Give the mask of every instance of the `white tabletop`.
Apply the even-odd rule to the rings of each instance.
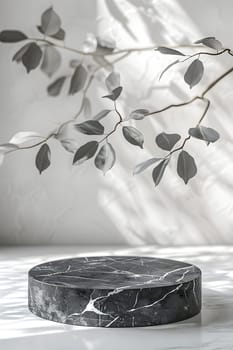
[[[12,247],[0,248],[0,349],[7,350],[50,349],[63,350],[114,350],[118,349],[151,350],[187,350],[191,349],[226,350],[233,350],[233,272],[232,268],[233,258],[233,247],[185,247],[177,248],[139,247],[132,248],[122,247],[48,247]],[[92,255],[137,255],[163,257],[194,263],[202,269],[203,275],[203,306],[201,314],[189,320],[164,326],[148,327],[144,328],[118,329],[90,328],[64,325],[41,319],[30,313],[27,308],[27,272],[32,266],[45,261],[66,257]]]

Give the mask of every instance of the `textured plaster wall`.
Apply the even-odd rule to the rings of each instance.
[[[162,245],[199,244],[220,244],[233,243],[233,150],[232,135],[233,121],[232,90],[233,76],[229,76],[208,95],[214,101],[204,124],[216,128],[222,136],[220,141],[208,147],[203,142],[191,141],[186,148],[197,159],[198,175],[186,187],[176,173],[176,158],[174,157],[160,186],[154,189],[150,171],[136,177],[132,177],[132,170],[136,164],[151,156],[164,154],[155,146],[154,137],[160,132],[180,132],[185,138],[188,128],[196,123],[204,106],[197,102],[192,106],[170,111],[147,120],[136,122],[146,136],[145,149],[141,150],[126,143],[121,136],[121,131],[111,138],[117,153],[117,165],[105,177],[88,162],[79,167],[72,167],[72,156],[54,141],[50,142],[52,153],[52,166],[40,176],[34,165],[36,149],[9,154],[0,170],[0,244],[124,244],[128,245],[157,243]],[[67,33],[66,45],[80,47],[87,32],[114,35],[120,48],[164,44],[189,43],[205,36],[216,36],[227,46],[233,48],[232,29],[233,1],[201,0],[170,1],[108,0],[72,0],[62,1],[8,0],[0,2],[1,28],[16,28],[34,36],[38,35],[34,25],[39,24],[41,13],[52,4],[61,17]],[[61,122],[73,116],[78,109],[80,102],[79,95],[50,98],[45,94],[49,79],[38,70],[27,75],[23,67],[10,61],[19,45],[4,45],[0,44],[0,96],[1,114],[0,143],[7,142],[16,132],[30,130],[46,134]],[[158,83],[159,73],[173,58],[150,52],[133,54],[124,62],[118,64],[116,68],[121,74],[124,91],[118,107],[125,115],[132,109],[145,107],[154,110],[175,102],[184,101],[201,92],[213,79],[232,66],[232,57],[204,58],[206,72],[202,82],[190,91],[183,81],[184,65],[173,69]],[[103,108],[111,107],[111,103],[100,98],[106,91],[95,82],[89,93],[92,103],[93,114]],[[66,72],[68,59],[75,58],[75,54],[63,53],[64,65],[60,72]],[[108,72],[102,70],[97,79],[103,78]]]

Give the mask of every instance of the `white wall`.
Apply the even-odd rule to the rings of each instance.
[[[154,138],[160,131],[181,133],[185,137],[189,127],[195,125],[203,109],[203,105],[199,103],[180,109],[170,111],[147,120],[135,122],[143,132],[146,139],[144,151],[130,145],[122,139],[121,131],[112,137],[112,142],[117,152],[117,165],[105,177],[88,162],[79,167],[71,167],[72,156],[63,150],[55,141],[51,141],[52,157],[52,166],[40,176],[34,165],[36,149],[12,153],[8,156],[0,170],[0,198],[1,202],[0,221],[0,244],[124,244],[128,245],[158,243],[162,245],[205,244],[233,243],[233,182],[232,133],[233,121],[232,90],[233,76],[229,76],[208,95],[213,102],[204,124],[215,128],[221,133],[221,141],[208,147],[203,143],[196,141],[189,142],[186,149],[197,159],[198,175],[186,187],[176,173],[176,156],[158,188],[153,187],[150,171],[136,177],[132,177],[132,170],[136,164],[151,156],[164,154],[155,145]],[[66,44],[79,48],[87,32],[114,35],[120,48],[164,44],[188,43],[206,36],[216,36],[227,47],[233,47],[232,28],[232,17],[233,3],[229,0],[195,0],[170,1],[108,0],[68,0],[64,1],[9,0],[0,2],[1,28],[19,29],[31,35],[37,35],[35,25],[39,23],[40,14],[52,4],[61,17],[67,33]],[[0,49],[0,89],[1,120],[0,143],[7,142],[17,131],[34,130],[45,134],[63,121],[72,117],[78,109],[80,101],[78,96],[62,96],[55,99],[47,97],[45,89],[49,80],[38,70],[27,75],[23,67],[10,61],[18,46],[1,44]],[[184,66],[170,71],[162,81],[158,82],[159,72],[174,58],[162,56],[154,52],[134,53],[124,62],[118,64],[117,69],[121,74],[124,91],[118,105],[124,115],[134,108],[147,108],[154,110],[174,102],[183,101],[201,92],[213,79],[232,66],[233,57],[202,58],[206,65],[206,73],[201,83],[190,91],[183,81]],[[94,112],[112,105],[100,98],[106,91],[95,82],[90,92]],[[75,56],[65,53],[64,62]],[[68,70],[65,62],[60,74]],[[101,72],[99,79],[108,73]]]

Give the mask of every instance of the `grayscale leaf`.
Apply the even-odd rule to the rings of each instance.
[[[91,141],[81,146],[76,152],[73,159],[73,164],[79,165],[80,164],[81,164],[88,159],[92,158],[95,154],[98,148],[98,144],[99,145],[97,141]]]
[[[84,96],[83,103],[83,111],[85,118],[90,118],[91,114],[91,103],[89,98],[85,97]]]
[[[49,95],[54,97],[60,94],[62,88],[66,79],[66,78],[67,77],[63,76],[57,79],[47,87],[47,91]]]
[[[110,143],[107,143],[103,145],[96,156],[95,161],[95,166],[99,169],[103,171],[104,175],[105,175],[107,171],[111,169],[115,163],[116,159],[115,149],[114,151],[114,149]]]
[[[202,126],[197,126],[199,127],[191,128],[189,130],[189,135],[195,138],[197,138],[205,141],[209,143],[210,142],[212,143],[218,140],[220,136],[218,132],[215,130],[211,128]]]
[[[36,161],[35,159],[36,166],[39,171],[40,174],[50,166],[51,162],[51,152],[49,147],[47,143],[44,143],[40,148],[36,156]]]
[[[86,54],[87,53],[95,52],[97,47],[97,41],[96,36],[92,33],[88,33],[87,32],[86,37],[83,43],[83,50]]]
[[[27,50],[29,47],[31,43],[28,43],[25,45],[16,52],[12,59],[12,61],[16,61],[18,63],[22,61],[22,58],[24,54]]]
[[[67,151],[71,153],[73,153],[77,150],[78,146],[78,144],[77,140],[73,139],[64,139],[60,140],[61,144],[64,148]]]
[[[112,66],[111,62],[110,62],[103,56],[93,55],[95,56],[92,56],[94,61],[104,68],[109,71],[112,71]]]
[[[115,89],[120,86],[120,74],[118,72],[112,71],[114,72],[111,72],[108,76],[105,81],[106,86],[109,91],[110,92],[111,92]]]
[[[127,119],[131,119],[140,120],[144,118],[147,113],[148,115],[149,111],[146,109],[139,109],[132,111]]]
[[[204,71],[204,67],[202,61],[198,60],[200,59],[195,59],[190,65],[187,70],[184,76],[184,79],[186,83],[190,86],[190,89],[194,86],[199,83],[202,78]]]
[[[131,126],[126,126],[122,128],[122,131],[125,138],[128,142],[132,144],[140,147],[143,148],[144,138],[142,133],[137,129]]]
[[[75,69],[75,70],[72,76],[70,84],[69,93],[70,94],[74,94],[78,92],[83,89],[84,86],[87,78],[87,71],[85,67],[81,64]]]
[[[142,172],[155,163],[161,160],[163,158],[153,158],[149,159],[143,162],[138,164],[134,169],[133,174],[134,175],[138,174]]]
[[[187,152],[183,150],[182,150],[179,155],[178,158],[177,167],[177,171],[178,175],[182,178],[185,184],[187,184],[190,179],[196,175],[197,171],[197,169],[194,158]]]
[[[14,143],[8,142],[10,143],[0,144],[0,151],[1,155],[3,152],[4,154],[7,153],[14,151],[20,148],[18,146],[17,144],[12,144]]]
[[[106,117],[111,111],[112,110],[106,109],[103,110],[98,113],[98,114],[93,117],[93,120],[100,120]]]
[[[20,31],[14,30],[5,30],[0,32],[0,42],[9,43],[14,43],[22,41],[28,39],[28,38],[25,34]]]
[[[104,127],[99,121],[95,120],[89,120],[79,124],[75,124],[74,127],[80,132],[84,134],[91,135],[102,135],[104,132]]]
[[[111,52],[116,48],[116,44],[115,40],[111,38],[106,36],[102,37],[97,36],[99,37],[95,38],[97,39],[97,45],[96,52],[98,52],[102,54],[109,54],[107,53]]]
[[[49,36],[58,40],[64,40],[65,38],[65,33],[64,29],[60,28],[58,32],[52,35],[49,35]],[[41,26],[37,26],[37,30],[38,29],[40,33],[44,35],[43,31]]]
[[[39,65],[41,60],[42,55],[42,51],[40,47],[35,43],[31,43],[27,49],[22,56],[22,62],[26,69],[28,74],[31,70],[32,70],[36,69]]]
[[[173,66],[181,61],[178,60],[178,59],[174,61],[167,66],[165,68],[161,73],[159,77],[159,80],[161,80],[161,79],[165,73],[166,72]]]
[[[195,42],[195,44],[202,44],[208,47],[216,50],[219,51],[223,49],[223,46],[221,42],[214,37],[205,37],[207,38],[203,38]]]
[[[44,54],[41,66],[41,70],[49,77],[51,77],[59,68],[61,64],[61,56],[58,50],[52,46],[46,46],[44,50]]]
[[[65,30],[61,28],[60,28],[58,32],[55,34],[54,34],[50,36],[58,40],[64,40],[65,38]]]
[[[158,47],[158,48],[154,50],[157,51],[158,51],[163,54],[176,55],[185,56],[184,54],[177,50],[166,47],[160,46],[162,47]]]
[[[120,95],[122,91],[122,87],[121,86],[117,88],[112,91],[112,94],[104,96],[102,97],[104,98],[108,98],[113,101],[115,101]]]
[[[152,176],[155,186],[157,186],[160,182],[167,166],[169,161],[169,158],[162,160],[153,170],[152,175]]]
[[[60,18],[53,9],[51,6],[49,9],[48,9],[42,14],[41,19],[41,29],[44,34],[50,36],[55,34],[59,31],[61,26],[61,22]]]
[[[81,64],[81,60],[76,59],[72,59],[74,60],[71,60],[69,64],[71,68],[76,68]]]
[[[19,146],[29,146],[34,144],[39,141],[40,141],[45,138],[44,137],[38,133],[33,131],[20,131],[22,132],[18,132],[9,140],[10,144],[13,144]]]
[[[158,135],[157,136],[155,140],[157,145],[162,149],[165,150],[170,151],[179,140],[180,140],[181,136],[178,134],[168,134],[164,132],[163,132]]]

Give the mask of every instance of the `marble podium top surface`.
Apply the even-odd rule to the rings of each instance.
[[[134,248],[120,247],[49,247],[12,247],[0,248],[0,348],[6,350],[30,350],[52,349],[61,350],[103,350],[107,349],[115,350],[132,348],[138,350],[145,348],[149,350],[229,350],[233,350],[233,272],[232,268],[233,246],[162,248],[147,246]],[[121,255],[128,256],[137,255],[185,261],[196,265],[202,269],[203,292],[203,305],[202,314],[188,320],[167,325],[142,328],[120,329],[90,328],[65,325],[38,318],[29,312],[27,306],[27,286],[28,270],[36,265],[47,261],[75,257],[96,256],[109,255],[114,256]]]
[[[105,289],[132,289],[149,288],[173,285],[188,282],[194,278],[198,277],[200,270],[194,265],[178,261],[166,259],[161,259],[143,256],[108,256],[100,257],[86,257],[58,260],[40,264],[32,268],[29,273],[36,280],[45,282],[49,284],[60,286],[64,286],[72,288]]]

